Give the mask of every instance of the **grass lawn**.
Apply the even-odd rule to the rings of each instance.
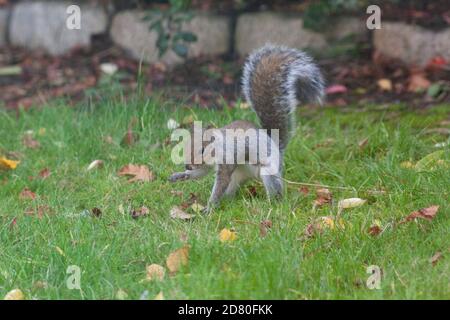
[[[143,294],[152,300],[161,291],[166,299],[369,299],[450,299],[450,170],[448,166],[450,147],[436,148],[435,144],[447,141],[449,136],[429,129],[449,127],[450,105],[444,105],[425,110],[408,111],[406,106],[373,106],[366,109],[348,108],[302,109],[298,111],[298,130],[288,149],[285,162],[285,179],[344,188],[329,188],[333,194],[333,203],[313,210],[316,190],[310,186],[308,195],[299,191],[299,186],[290,185],[283,201],[269,204],[259,183],[249,183],[256,187],[256,196],[244,187],[233,201],[227,200],[209,216],[197,216],[194,220],[184,221],[169,217],[170,208],[183,204],[194,192],[205,205],[213,182],[212,176],[200,181],[167,182],[171,173],[181,168],[170,161],[172,145],[163,143],[171,134],[166,125],[169,117],[180,121],[191,114],[203,121],[223,125],[234,119],[256,120],[250,109],[225,109],[221,111],[181,108],[181,104],[151,100],[123,100],[119,96],[75,108],[66,107],[63,102],[53,102],[47,107],[19,114],[0,111],[0,153],[14,152],[22,160],[17,169],[0,172],[0,297],[15,288],[20,288],[28,299],[114,299],[119,289],[126,292],[129,299],[139,299]],[[186,241],[190,247],[188,265],[162,281],[145,282],[147,265],[155,263],[166,267],[166,258],[171,252],[184,246]],[[318,217],[336,215],[338,200],[353,197],[368,199],[364,205],[342,212],[342,226],[325,229],[309,238],[304,238],[304,230]],[[128,163],[147,165],[155,175],[155,180],[147,183],[130,183],[116,173]],[[423,170],[405,167],[404,161],[414,163],[437,150],[444,150],[440,164]],[[440,208],[434,220],[421,219],[398,225],[410,212],[438,204]],[[66,285],[67,269],[71,264],[81,268],[81,290],[69,290]],[[135,145],[123,147],[120,143],[133,116],[138,119],[135,129],[141,138]],[[366,285],[369,265],[377,265],[382,269],[381,289],[370,290]],[[35,149],[24,146],[21,139],[29,129],[41,146]],[[222,228],[235,229],[237,240],[223,243],[218,239]],[[143,206],[149,209],[149,216],[133,219],[129,212]],[[265,237],[261,237],[259,224],[264,220],[271,220],[273,225]],[[104,168],[87,171],[88,164],[97,159],[104,160]],[[372,237],[367,230],[378,220],[382,233]],[[26,187],[36,194],[34,201],[19,195]],[[443,255],[433,266],[429,259],[439,251]],[[51,174],[45,179],[39,178],[39,173],[47,167]],[[100,218],[89,213],[94,207],[101,210]],[[371,193],[370,189],[385,190],[383,194]],[[367,144],[357,145],[367,137]]]

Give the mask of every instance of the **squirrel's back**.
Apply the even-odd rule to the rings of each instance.
[[[284,150],[293,131],[294,112],[297,105],[312,102],[321,103],[324,90],[323,78],[319,69],[309,56],[302,51],[285,47],[272,45],[267,45],[252,52],[245,63],[242,82],[244,95],[247,101],[252,107],[261,121],[262,129],[279,129],[280,145],[280,151]]]

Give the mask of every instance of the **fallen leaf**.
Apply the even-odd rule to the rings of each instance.
[[[343,85],[338,84],[336,85],[332,85],[326,88],[325,93],[328,95],[343,93],[345,93],[348,91],[347,87]]]
[[[19,289],[14,289],[10,291],[5,295],[4,300],[25,300],[25,296],[21,290]]]
[[[379,79],[377,82],[378,87],[383,91],[392,91],[392,83],[390,79]]]
[[[116,293],[116,299],[119,300],[125,300],[129,297],[128,296],[127,292],[122,289],[119,289]]]
[[[165,300],[164,296],[162,291],[160,292],[155,296],[154,300]]]
[[[149,182],[154,180],[154,178],[153,173],[149,170],[147,166],[143,165],[138,165],[130,164],[125,166],[119,171],[118,175],[121,176],[130,176],[134,178],[129,179],[128,182],[134,182],[138,181]]]
[[[166,264],[171,274],[178,272],[179,270],[182,266],[186,266],[188,264],[189,254],[189,246],[186,245],[181,248],[169,254],[169,255],[166,260]]]
[[[178,207],[173,207],[170,211],[170,217],[174,219],[188,220],[193,218],[194,216],[185,212]]]
[[[299,192],[303,194],[304,195],[308,195],[310,191],[308,187],[304,186],[303,186],[299,188]]]
[[[135,219],[140,218],[138,217],[143,217],[148,215],[150,211],[149,210],[146,206],[140,207],[142,208],[132,210],[131,215],[132,218]]]
[[[12,170],[16,169],[20,161],[10,160],[6,158],[2,157],[0,157],[0,169],[5,168],[3,169],[8,169]]]
[[[405,161],[401,163],[400,162],[400,167],[410,169],[415,167],[413,166],[415,166],[413,162],[409,161]]]
[[[338,203],[338,210],[339,214],[344,209],[346,209],[353,208],[361,206],[367,202],[368,201],[360,198],[347,198],[349,199],[340,200]]]
[[[260,224],[260,236],[263,237],[267,236],[268,232],[272,227],[272,221],[268,220],[262,220]]]
[[[205,208],[205,207],[197,202],[195,202],[191,205],[191,209],[197,214],[198,214],[202,213]]]
[[[230,230],[230,229],[225,228],[223,229],[222,229],[219,235],[219,238],[221,242],[230,242],[236,240],[237,236],[236,237],[236,233],[234,230]]]
[[[416,92],[422,90],[426,90],[430,87],[431,83],[426,77],[424,73],[415,73],[410,76],[409,81],[408,87],[408,91],[412,92]]]
[[[369,235],[374,236],[374,237],[380,234],[382,230],[379,224],[375,223],[371,225],[368,230]]]
[[[443,255],[442,256],[442,252],[438,252],[430,258],[430,264],[431,262],[432,266],[435,266],[440,259],[441,259]]]
[[[146,267],[146,280],[150,281],[157,280],[161,281],[164,279],[165,273],[165,268],[160,265],[156,264],[152,264]]]
[[[51,209],[49,206],[45,205],[40,205],[36,207],[38,208],[33,207],[29,208],[26,209],[24,213],[28,216],[35,216],[40,219],[45,215],[51,213]]]
[[[94,160],[94,161],[90,163],[86,170],[89,171],[90,171],[97,168],[102,168],[104,165],[104,161],[102,160]]]
[[[316,190],[316,199],[314,200],[313,209],[324,206],[326,204],[330,204],[332,201],[332,194],[330,190],[326,188],[320,188]]]
[[[420,160],[415,164],[414,169],[421,171],[433,170],[441,166],[445,166],[446,165],[446,161],[444,160],[445,154],[445,150],[439,150],[429,154]]]
[[[26,188],[22,190],[19,196],[22,200],[30,199],[32,200],[36,199],[36,194],[29,189],[27,188]]]
[[[402,220],[401,219],[400,224],[408,222],[414,220],[418,218],[426,219],[431,221],[436,215],[438,211],[439,207],[440,206],[435,205],[430,207],[421,209],[419,211],[415,211],[411,213],[406,217]]]
[[[47,168],[42,169],[39,173],[39,177],[44,180],[44,179],[48,178],[51,174],[50,170]]]
[[[40,147],[40,142],[34,139],[33,136],[33,132],[30,131],[25,133],[22,140],[23,145],[27,147],[27,148],[36,149]]]
[[[308,224],[304,232],[304,234],[308,239],[316,234],[322,234],[324,230],[329,229],[334,229],[335,227],[334,219],[331,217],[325,216],[317,218],[313,223]]]

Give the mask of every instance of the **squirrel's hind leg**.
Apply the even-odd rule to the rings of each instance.
[[[283,194],[283,183],[281,177],[281,175],[263,175],[262,174],[261,179],[263,183],[267,194],[270,200],[271,199],[276,198],[280,198]]]

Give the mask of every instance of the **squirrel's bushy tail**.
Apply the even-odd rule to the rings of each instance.
[[[252,107],[261,121],[262,129],[279,129],[280,151],[285,149],[294,130],[294,112],[297,105],[312,102],[321,103],[324,90],[323,78],[319,69],[309,56],[301,51],[285,47],[267,44],[263,47],[252,52],[245,63],[242,82],[244,95],[247,101]]]

